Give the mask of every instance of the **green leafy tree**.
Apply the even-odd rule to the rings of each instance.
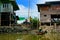
[[[31,18],[30,16],[30,21],[32,24],[31,28],[33,29],[37,29],[39,26],[39,22],[38,18],[34,17],[36,18]]]

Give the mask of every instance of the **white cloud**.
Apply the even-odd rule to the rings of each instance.
[[[16,12],[16,16],[17,14],[20,18],[21,16],[24,17],[28,18],[28,8],[26,8],[26,7],[22,5],[18,5],[20,9],[21,10],[14,11]],[[31,7],[29,12],[30,16],[35,17],[39,16],[38,15],[38,12],[36,7],[38,6],[34,5],[32,9]]]
[[[30,11],[29,12],[30,16],[34,17],[38,17],[39,14],[38,11],[36,3],[37,4],[45,3],[47,1],[58,1],[60,0],[30,0],[30,3],[32,1],[32,4],[30,6]],[[24,17],[28,17],[28,7],[26,7],[23,5],[18,5],[20,9],[21,10],[17,10],[16,13],[16,15]],[[33,1],[34,1],[34,2],[33,3]]]
[[[28,15],[28,8],[26,8],[26,7],[22,5],[18,5],[20,9],[21,10],[14,11],[16,12],[16,16],[17,14],[20,18],[22,16],[23,17],[27,17]]]

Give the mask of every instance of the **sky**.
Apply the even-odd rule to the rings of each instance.
[[[31,17],[38,17],[39,13],[37,7],[36,3],[37,4],[45,3],[47,1],[60,1],[58,0],[16,0],[17,3],[20,9],[21,10],[17,10],[16,13],[16,15],[20,16],[18,17],[23,17],[28,18],[28,11],[29,9],[29,13]],[[29,5],[30,3],[30,7]]]
[[[37,6],[36,4],[40,4],[51,1],[60,1],[58,0],[16,0],[17,4],[19,8],[19,10],[15,11],[16,15],[20,17],[23,17],[28,18],[28,9],[29,11],[29,17],[30,15],[33,19],[35,17],[40,18],[39,15],[40,17],[39,13],[40,14],[38,11]],[[30,4],[30,5],[29,6],[29,4]]]

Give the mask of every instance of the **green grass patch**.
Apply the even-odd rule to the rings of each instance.
[[[12,33],[14,34],[0,34],[0,40],[60,40],[60,33],[54,33],[56,34],[51,33],[44,35],[38,35],[26,34],[18,34]]]

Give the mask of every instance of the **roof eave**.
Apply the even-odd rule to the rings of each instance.
[[[39,13],[40,11],[40,6],[41,5],[37,4],[38,10]]]
[[[40,7],[47,6],[51,6],[47,4],[37,4],[38,10],[39,13],[40,11]]]
[[[16,2],[14,1],[10,2],[12,3],[14,11],[19,10],[19,8]]]

